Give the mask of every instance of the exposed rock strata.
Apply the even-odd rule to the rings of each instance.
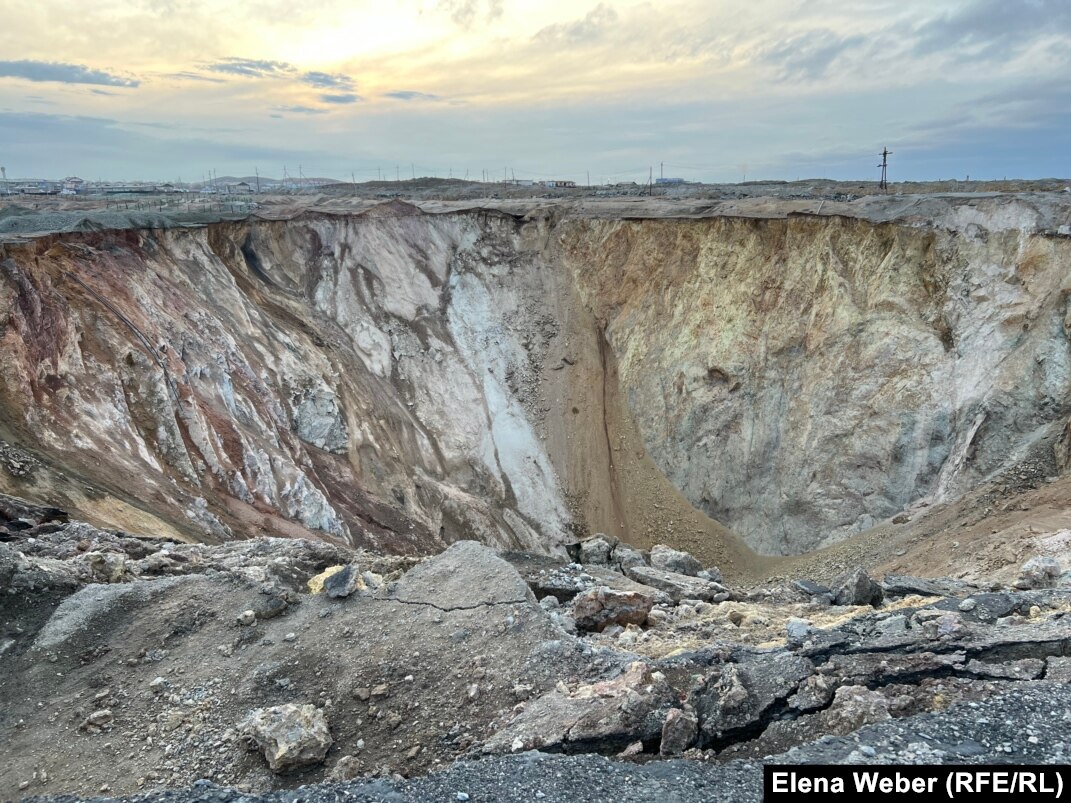
[[[1068,241],[1009,218],[1013,207],[945,208],[926,225],[843,218],[602,220],[581,215],[531,214],[526,219],[484,210],[431,215],[397,202],[357,216],[307,215],[288,221],[223,222],[206,227],[71,233],[0,246],[0,404],[0,489],[62,504],[101,524],[215,542],[255,534],[319,537],[395,551],[430,552],[467,536],[501,546],[553,552],[576,532],[601,531],[645,547],[657,542],[738,555],[724,530],[701,514],[726,524],[762,553],[798,553],[845,537],[922,501],[952,499],[993,473],[1033,454],[1043,474],[1056,471],[1068,413],[1069,353],[1066,333]]]

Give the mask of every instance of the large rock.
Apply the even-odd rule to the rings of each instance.
[[[703,568],[699,561],[687,552],[676,550],[666,545],[658,544],[653,547],[650,554],[650,563],[652,567],[689,576],[695,577]]]
[[[581,686],[571,691],[562,684],[556,689],[531,702],[506,726],[485,742],[484,751],[490,753],[516,752],[536,749],[600,750],[621,748],[638,740],[646,741],[660,738],[667,709],[676,701],[676,694],[661,675],[642,662],[635,662],[620,676],[612,680]]]
[[[348,563],[340,570],[331,574],[324,580],[323,588],[328,597],[335,598],[346,598],[356,591],[365,587],[357,566]]]
[[[880,605],[884,596],[882,588],[870,577],[863,568],[858,567],[838,576],[832,583],[833,599],[835,604],[845,606]]]
[[[624,626],[629,624],[644,625],[655,600],[650,596],[636,592],[618,591],[602,586],[580,593],[573,601],[573,614],[577,627],[583,630],[600,632],[611,624]]]
[[[909,595],[928,596],[955,596],[973,590],[967,583],[947,578],[930,579],[904,575],[895,575],[887,574],[881,584],[886,595],[894,597],[900,597]]]
[[[895,683],[914,683],[919,677],[948,675],[962,670],[965,657],[963,651],[944,654],[928,652],[911,653],[871,652],[833,655],[816,673],[805,678],[798,690],[788,701],[791,708],[806,711],[822,708],[830,703],[837,689],[843,686],[884,686]]]
[[[242,724],[242,728],[260,747],[272,771],[279,773],[321,763],[333,742],[322,710],[312,705],[285,704],[278,706],[253,710]]]
[[[698,733],[698,721],[696,713],[675,708],[669,711],[663,726],[659,753],[664,756],[681,754],[695,743]]]
[[[397,582],[392,594],[393,598],[405,603],[430,605],[445,610],[457,610],[497,604],[535,602],[535,596],[517,571],[491,549],[474,541],[461,541],[453,544],[443,552],[414,567]]]
[[[1019,579],[1016,583],[1017,587],[1023,589],[1038,589],[1055,587],[1061,573],[1061,566],[1056,559],[1046,556],[1035,556],[1022,565]]]
[[[600,536],[596,536],[580,543],[579,550],[579,563],[605,566],[610,563],[610,557],[614,546],[607,540]]]
[[[647,564],[643,552],[627,545],[619,543],[614,549],[611,558],[611,564],[622,572],[633,566],[644,566]]]
[[[695,599],[707,601],[722,601],[728,598],[730,593],[727,588],[716,582],[688,576],[648,566],[631,566],[625,572],[627,576],[637,582],[665,592],[676,602],[686,599]]]
[[[812,661],[783,651],[782,653],[746,655],[742,661],[727,664],[716,670],[692,695],[693,704],[698,713],[703,732],[715,739],[720,739],[728,732],[757,725],[774,705],[786,703],[788,699],[814,670]]]

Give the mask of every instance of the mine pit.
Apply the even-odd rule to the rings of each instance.
[[[1010,194],[978,200],[932,196],[837,201],[504,203],[390,202],[315,205],[278,214],[197,221],[105,217],[21,219],[0,241],[0,742],[6,744],[0,794],[145,794],[187,788],[192,800],[287,792],[303,784],[342,784],[371,800],[388,787],[409,800],[462,793],[503,775],[550,796],[558,779],[658,779],[667,769],[696,782],[696,800],[758,787],[762,761],[976,761],[1009,755],[1026,762],[1060,757],[1049,714],[1068,695],[1068,427],[1071,363],[1067,331],[1071,240],[1058,232],[1065,199]]]

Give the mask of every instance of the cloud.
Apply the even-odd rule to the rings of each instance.
[[[813,80],[823,77],[835,61],[847,52],[862,46],[867,41],[862,35],[841,36],[828,29],[814,29],[765,46],[757,53],[759,60],[777,68],[781,80],[802,79]]]
[[[361,96],[354,93],[340,93],[336,94],[321,94],[319,97],[322,102],[333,104],[349,104],[358,102],[364,99]]]
[[[458,25],[464,28],[472,27],[476,22],[491,22],[501,17],[503,13],[503,0],[439,0],[437,8],[449,14],[452,20]]]
[[[217,62],[206,65],[204,69],[213,72],[245,77],[264,78],[274,78],[287,77],[296,72],[294,66],[286,62],[266,60],[255,60],[230,57]]]
[[[206,82],[220,84],[227,82],[223,79],[217,78],[189,71],[181,71],[183,72],[169,73],[164,74],[164,77],[180,80]]]
[[[316,115],[326,113],[326,110],[302,105],[281,105],[272,107],[273,111],[300,114]],[[274,117],[279,115],[271,115]]]
[[[304,72],[300,79],[303,82],[318,88],[323,89],[353,90],[355,86],[353,79],[345,74],[333,74],[315,71]]]
[[[1007,58],[1011,51],[1017,52],[1029,46],[1039,38],[1052,34],[1062,34],[1066,40],[1066,33],[1071,27],[1071,5],[1065,0],[1020,0],[1014,3],[1003,0],[973,0],[915,26],[913,52],[918,55],[954,50],[961,59],[1000,57]]]
[[[66,63],[29,60],[0,61],[0,77],[9,77],[38,82],[55,82],[73,84],[87,84],[133,88],[141,85],[139,80],[122,76],[99,69],[90,68],[84,65]]]
[[[117,96],[119,93],[114,92],[95,88],[89,91],[93,94],[104,96]]]
[[[581,19],[567,23],[559,23],[548,26],[538,31],[534,37],[537,41],[547,43],[562,43],[577,44],[599,40],[618,20],[618,13],[611,7],[602,2]]]
[[[99,175],[129,175],[146,179],[173,178],[178,174],[198,172],[207,164],[227,165],[236,170],[252,169],[256,164],[325,164],[331,156],[321,150],[305,146],[292,148],[253,143],[247,131],[227,139],[215,134],[211,137],[187,136],[185,132],[150,128],[131,129],[118,120],[98,117],[22,112],[7,113],[0,111],[0,141],[5,143],[5,154],[28,175],[50,175],[56,164],[56,154],[62,151],[75,173]]]
[[[385,93],[385,97],[408,102],[413,101],[439,101],[443,99],[441,96],[433,94],[416,91],[406,90],[398,90]]]

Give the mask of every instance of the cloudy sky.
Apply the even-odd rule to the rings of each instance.
[[[0,0],[0,162],[11,175],[200,180],[212,168],[222,175],[297,173],[363,179],[401,175],[501,176],[505,168],[518,178],[561,177],[597,181],[645,178],[649,167],[689,179],[724,180],[812,177],[873,178],[881,146],[893,149],[893,179],[1037,177],[1071,175],[1071,0],[410,0]]]

